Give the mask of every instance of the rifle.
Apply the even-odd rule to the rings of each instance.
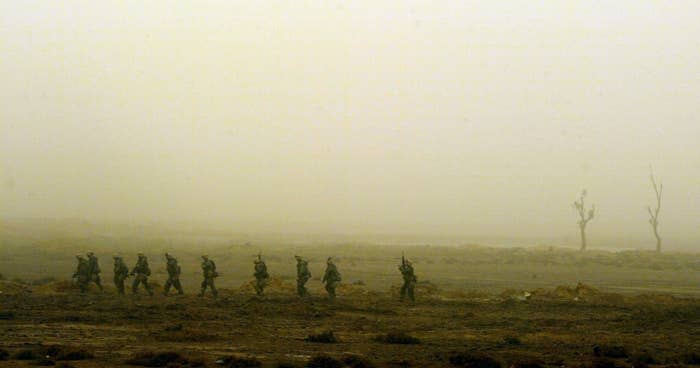
[[[402,266],[405,266],[406,264],[405,255],[404,251],[402,251]]]

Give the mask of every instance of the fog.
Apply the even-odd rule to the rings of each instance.
[[[670,249],[693,247],[700,238],[700,22],[700,1],[446,1],[373,1],[342,2],[79,1],[59,2],[3,1],[0,5],[0,184],[0,214],[3,219],[48,218],[127,223],[193,223],[236,231],[347,234],[406,234],[441,236],[561,239],[575,245],[579,237],[573,202],[585,187],[599,212],[588,228],[590,246],[613,246],[621,239],[634,239],[640,249],[654,246],[646,206],[655,202],[649,179],[650,164],[665,188],[659,228]]]

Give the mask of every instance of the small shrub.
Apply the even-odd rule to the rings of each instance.
[[[33,365],[38,366],[54,366],[55,364],[55,362],[49,358],[41,358],[33,363]]]
[[[599,357],[592,360],[590,366],[592,368],[622,368],[621,366],[617,365],[615,361],[611,359],[604,357]]]
[[[657,364],[656,359],[647,351],[642,351],[642,352],[634,354],[629,360],[633,367],[638,368],[643,368],[651,364]]]
[[[408,368],[412,366],[410,362],[404,359],[400,360],[393,360],[388,362],[387,365],[391,367],[406,368]]]
[[[10,311],[0,311],[0,320],[11,320],[15,318],[14,312]]]
[[[700,354],[694,352],[690,352],[683,355],[682,360],[683,363],[689,365],[700,365]]]
[[[183,329],[183,325],[179,323],[178,324],[166,326],[164,329],[164,331],[172,332],[175,331],[182,331]],[[167,307],[166,308],[167,310]]]
[[[56,368],[76,368],[73,365],[63,362],[56,365]]]
[[[126,361],[126,364],[135,366],[156,367],[165,367],[171,364],[186,364],[189,362],[186,358],[175,352],[153,352],[147,351],[134,354],[133,356]]]
[[[311,358],[307,363],[305,367],[308,368],[342,368],[343,366],[342,362],[336,359],[326,355],[318,355]]]
[[[63,361],[87,360],[95,358],[93,354],[85,350],[81,349],[75,350],[67,350],[62,352],[57,355],[56,360]]]
[[[64,350],[63,346],[57,345],[50,345],[46,346],[42,346],[39,350],[39,354],[43,356],[55,357],[62,353]]]
[[[227,368],[254,368],[261,367],[262,365],[261,361],[260,361],[254,357],[228,356],[217,359],[217,364]]]
[[[40,358],[37,353],[33,350],[27,349],[23,350],[21,350],[13,355],[13,359],[18,360],[34,360]]]
[[[525,360],[521,361],[518,361],[511,364],[510,368],[543,368],[544,365],[542,361],[536,360]]]
[[[366,358],[362,356],[356,355],[345,355],[341,360],[347,367],[354,368],[373,368],[376,366]]]
[[[42,278],[31,281],[31,285],[34,286],[41,286],[47,284],[58,281],[53,277],[45,277],[43,278]]]
[[[7,360],[8,360],[10,355],[8,351],[4,349],[0,348],[0,361]]]
[[[503,338],[503,342],[504,344],[513,346],[520,345],[522,344],[521,340],[517,337],[513,336],[507,336]]]
[[[336,343],[339,341],[332,331],[327,331],[322,333],[309,335],[305,340],[309,342],[318,343]]]
[[[385,335],[380,335],[376,336],[374,340],[378,342],[389,344],[398,344],[411,345],[420,344],[420,340],[417,338],[407,334],[403,332],[393,332]]]
[[[152,335],[157,341],[168,342],[204,342],[213,341],[221,338],[217,335],[211,334],[205,331],[185,329],[183,330],[177,330],[158,333]]]
[[[497,361],[489,356],[481,354],[461,353],[450,355],[449,360],[450,364],[454,366],[464,367],[469,368],[501,368],[501,364]]]
[[[628,354],[625,348],[621,346],[601,345],[595,345],[593,348],[593,352],[596,357],[621,358],[627,358]]]
[[[202,358],[190,358],[189,361],[188,366],[194,368],[205,367],[207,366],[206,361]]]
[[[294,364],[289,362],[279,362],[278,364],[277,362],[276,368],[296,368],[298,367]]]

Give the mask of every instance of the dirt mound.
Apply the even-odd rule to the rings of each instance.
[[[507,289],[502,292],[499,295],[501,299],[506,300],[517,300],[522,301],[527,300],[531,297],[533,292],[535,291],[531,292],[521,290],[513,289]]]
[[[0,280],[0,294],[18,294],[20,293],[31,292],[30,288],[27,285],[10,281]]]
[[[365,296],[371,293],[365,288],[365,286],[357,284],[339,284],[336,289],[337,294],[343,296]]]
[[[60,280],[62,281],[57,281],[36,287],[35,290],[39,293],[47,294],[56,293],[79,292],[80,290],[78,285],[67,280]]]
[[[575,287],[563,286],[557,286],[554,290],[540,289],[532,291],[531,294],[533,299],[548,300],[558,300],[577,301],[590,300],[599,298],[602,294],[599,290],[583,283],[578,283]]]
[[[295,293],[296,293],[296,285],[285,281],[280,278],[274,276],[269,279],[266,287],[265,288],[265,292]],[[255,280],[252,280],[241,285],[238,289],[239,292],[246,293],[255,293],[255,287],[254,289]]]

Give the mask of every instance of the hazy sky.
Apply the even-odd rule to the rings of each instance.
[[[315,1],[0,1],[0,209],[2,217],[66,217],[102,221],[195,221],[254,231],[375,232],[515,236],[578,236],[572,202],[585,187],[600,213],[589,227],[592,244],[614,236],[637,236],[653,243],[644,206],[654,201],[647,174],[650,163],[665,185],[666,195],[661,217],[661,234],[672,237],[700,239],[700,1]]]

